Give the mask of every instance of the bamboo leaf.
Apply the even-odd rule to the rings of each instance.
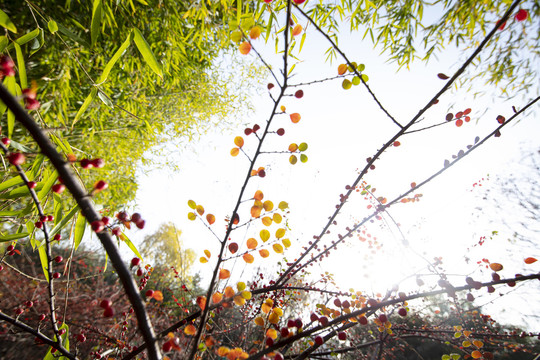
[[[145,39],[140,31],[136,28],[133,29],[134,35],[134,41],[136,46],[146,62],[150,67],[159,77],[163,77],[162,68],[155,57],[149,45]]]
[[[58,175],[56,171],[53,172],[53,173],[48,176],[44,176],[44,177],[43,186],[41,190],[39,191],[38,196],[38,200],[42,203],[45,197],[49,192],[52,187],[56,181],[58,177]]]
[[[13,186],[19,185],[19,184],[23,183],[23,181],[19,176],[15,176],[17,177],[12,178],[1,183],[0,184],[0,192],[5,190]]]
[[[79,212],[75,225],[74,234],[74,246],[76,251],[82,240],[86,227],[86,219],[83,215],[82,212]]]
[[[94,47],[100,32],[100,26],[102,14],[102,5],[101,0],[94,0],[93,3],[93,7],[91,25],[91,46]]]
[[[58,222],[50,232],[49,235],[51,238],[62,230],[65,226],[74,216],[79,210],[79,206],[77,205],[76,205],[63,217],[61,221]]]
[[[0,25],[12,32],[17,34],[17,30],[15,26],[8,16],[4,11],[0,10]]]
[[[97,93],[97,88],[93,88],[88,96],[87,96],[85,100],[78,111],[74,119],[72,126],[73,127],[75,123],[79,120],[82,115],[87,109],[90,105],[95,97]]]
[[[53,34],[58,31],[58,27],[57,23],[53,20],[50,20],[47,25],[48,25],[48,27],[49,31]]]
[[[39,35],[40,31],[39,29],[36,29],[22,36],[15,40],[16,43],[20,45],[23,45],[37,37]],[[12,45],[11,44],[8,48],[8,49],[11,48]]]
[[[0,53],[3,52],[6,47],[7,47],[8,43],[9,42],[7,37],[5,36],[0,36]]]
[[[38,250],[40,261],[46,280],[49,281],[48,268],[48,264],[45,246],[45,242],[44,240],[42,245],[38,247]]]
[[[113,56],[106,65],[100,77],[98,82],[101,83],[107,80],[109,74],[113,67],[119,59],[129,46],[133,37],[133,33],[130,33],[127,38],[117,51],[115,52]]]
[[[6,235],[0,235],[0,242],[7,242],[15,240],[29,236],[29,233],[27,232],[23,232],[21,233]]]
[[[136,247],[132,242],[125,234],[126,233],[122,233],[120,237],[128,246],[133,252],[134,254],[142,260],[143,258],[141,254],[139,252]]]
[[[27,78],[25,66],[24,59],[20,45],[15,42],[14,45],[16,52],[17,60],[17,64],[21,88],[24,89],[28,88],[27,83]]]

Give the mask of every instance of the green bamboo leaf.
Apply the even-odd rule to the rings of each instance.
[[[10,31],[14,33],[17,33],[17,30],[15,26],[4,11],[0,10],[0,26],[2,26]]]
[[[62,230],[66,225],[74,216],[79,210],[79,206],[77,205],[76,205],[63,217],[61,221],[58,222],[50,232],[49,235],[51,238]]]
[[[65,330],[65,332],[61,335],[62,343],[65,349],[69,351],[69,328],[67,324],[62,322],[62,326],[59,327],[59,330]],[[59,358],[57,353],[56,356],[51,352],[53,348],[49,348],[49,350],[43,360],[67,360],[67,357],[61,356]],[[54,338],[55,342],[56,340],[56,335]]]
[[[155,57],[149,45],[144,38],[141,32],[136,28],[133,29],[134,35],[134,41],[136,46],[146,62],[150,67],[159,77],[163,77],[162,68]]]
[[[38,29],[36,29],[22,36],[15,40],[15,42],[19,45],[23,45],[34,39],[40,34],[40,30]],[[8,46],[8,50],[9,49],[13,48],[13,44],[11,44]]]
[[[101,83],[107,80],[109,74],[113,67],[129,46],[133,37],[133,33],[130,33],[127,38],[117,51],[115,52],[113,56],[106,65],[98,81],[100,83]]]
[[[90,93],[86,98],[77,113],[72,124],[72,128],[82,115],[87,109],[90,105],[95,97],[97,93],[97,88],[93,88]]]
[[[90,44],[84,40],[72,31],[64,26],[60,23],[57,23],[59,32],[63,34],[72,40],[79,43],[81,45],[85,47],[90,47]]]
[[[43,241],[43,244],[38,247],[38,250],[40,261],[46,280],[49,281],[48,268],[48,263],[47,258],[45,245],[45,241]]]
[[[29,236],[29,233],[27,232],[23,232],[21,233],[6,235],[0,235],[0,242],[7,242],[15,240]]]
[[[9,192],[0,195],[0,199],[15,199],[20,198],[26,196],[30,194],[28,187],[25,185],[12,190]],[[37,185],[36,190],[40,188],[39,184]]]
[[[23,183],[23,180],[18,176],[13,178],[12,178],[1,183],[0,184],[0,192],[5,190],[13,186],[19,185],[19,184]]]
[[[54,225],[57,225],[62,218],[63,212],[63,203],[62,199],[60,195],[56,193],[53,193],[53,199],[54,205],[53,209],[54,213]]]
[[[74,246],[76,251],[82,240],[86,227],[86,219],[82,214],[82,212],[79,212],[75,225],[74,234]]]
[[[94,47],[100,32],[100,26],[102,14],[102,5],[101,0],[94,0],[93,3],[92,17],[91,24],[91,46]]]
[[[49,31],[53,34],[58,31],[58,27],[57,23],[53,20],[50,20],[47,25],[48,25],[48,27]]]
[[[11,211],[8,210],[4,211],[0,211],[0,217],[7,217],[14,216],[18,215],[19,211]]]
[[[22,89],[24,89],[28,88],[27,83],[27,78],[25,66],[24,59],[20,45],[15,42],[14,45],[16,51],[17,61],[18,70],[20,81],[20,85]]]
[[[36,181],[37,176],[41,169],[41,167],[45,158],[46,157],[42,154],[38,154],[35,158],[34,163],[33,161],[32,167],[28,174],[28,178],[32,181]]]
[[[7,37],[5,36],[0,36],[0,53],[4,51],[4,50],[7,46],[9,42]]]
[[[16,83],[15,78],[14,76],[7,76],[4,80],[4,85],[7,89],[11,93],[16,96],[20,96],[22,92],[21,93],[20,89]],[[11,138],[13,133],[15,122],[15,116],[12,112],[8,110],[7,118],[8,132],[8,137]]]
[[[128,246],[133,252],[134,254],[142,260],[143,258],[142,256],[137,249],[130,239],[124,234],[126,233],[122,233],[120,237]]]
[[[45,42],[44,37],[44,33],[43,31],[39,31],[39,33],[37,37],[35,38],[30,46],[31,51],[29,56],[31,56],[38,51],[39,51]]]
[[[58,175],[56,171],[53,172],[53,173],[48,176],[44,175],[43,180],[43,186],[41,190],[39,191],[38,196],[38,200],[43,203],[43,201],[56,181],[58,177]]]

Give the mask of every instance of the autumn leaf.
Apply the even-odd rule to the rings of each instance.
[[[259,253],[262,258],[267,258],[270,254],[268,250],[266,249],[263,249],[259,250]]]
[[[212,295],[212,302],[215,304],[220,303],[223,298],[223,294],[219,293],[221,292],[217,292]]]
[[[247,241],[247,245],[248,249],[254,249],[256,248],[258,244],[257,240],[253,238],[249,238]]]
[[[437,74],[438,78],[442,80],[446,80],[450,78],[446,75],[442,73],[438,73],[440,74]]]
[[[264,319],[260,316],[254,319],[255,324],[262,327],[264,326]]]
[[[195,335],[196,333],[196,327],[194,325],[190,324],[189,325],[188,324],[184,330],[184,333],[187,335]]]
[[[196,304],[199,306],[201,310],[204,310],[206,306],[206,302],[207,300],[205,296],[198,296],[196,300]]]
[[[235,292],[233,288],[229,286],[227,286],[224,291],[224,293],[225,297],[230,298],[232,298],[234,296]]]
[[[202,263],[207,263],[208,261],[209,260],[205,257],[200,257],[199,261]]]
[[[258,190],[257,190],[254,195],[254,199],[257,200],[262,201],[262,200],[264,197],[264,195],[262,191]]]
[[[220,269],[219,274],[219,279],[223,280],[229,278],[230,276],[230,271],[226,269]]]
[[[537,259],[533,257],[526,257],[528,258],[524,259],[524,262],[527,264],[531,264],[537,261]]]
[[[504,266],[499,263],[492,263],[488,266],[494,271],[497,272],[502,270]]]
[[[270,232],[268,230],[264,229],[260,231],[260,237],[263,242],[265,242],[269,240],[270,236]]]
[[[243,306],[245,304],[245,300],[242,296],[238,295],[236,296],[235,296],[233,300],[236,305],[239,306]]]
[[[239,46],[239,50],[241,54],[246,55],[250,52],[251,48],[252,48],[250,43],[246,41],[245,41]]]
[[[202,216],[204,213],[204,207],[201,205],[197,205],[196,210],[198,214]]]
[[[243,258],[246,263],[250,263],[250,264],[254,262],[254,258],[251,254],[247,253],[243,255]]]
[[[204,250],[204,255],[205,253],[206,257],[210,258],[211,256],[211,252],[208,250]]]
[[[303,29],[301,25],[299,24],[297,24],[293,29],[291,33],[293,35],[291,36],[296,36],[300,34],[301,33]]]
[[[234,144],[240,148],[244,145],[244,141],[242,137],[238,136],[234,138]]]
[[[230,152],[231,156],[236,157],[239,153],[239,148],[235,148],[237,147],[233,148],[232,148]]]
[[[272,201],[268,200],[263,203],[263,207],[265,211],[270,211],[272,210],[274,206]]]
[[[271,218],[267,216],[266,216],[262,218],[262,221],[263,225],[267,226],[271,226],[272,222],[272,218]]]
[[[282,245],[277,243],[273,245],[273,248],[275,252],[280,254],[283,253],[284,250]]]
[[[341,75],[345,74],[347,70],[347,68],[348,68],[346,64],[340,64],[338,67],[338,74]]]
[[[215,222],[215,216],[212,214],[207,214],[206,218],[208,223],[211,225]]]
[[[292,113],[294,114],[290,114],[290,118],[293,123],[298,123],[300,121],[301,117],[299,113]]]
[[[256,39],[260,36],[261,32],[261,28],[257,26],[254,26],[250,31],[249,35],[251,39]]]
[[[161,302],[162,300],[163,302],[163,297],[164,299],[162,292],[159,290],[155,290],[152,297],[157,301]]]
[[[191,200],[188,201],[188,206],[192,209],[196,209],[196,205],[195,201]]]

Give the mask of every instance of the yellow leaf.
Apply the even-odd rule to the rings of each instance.
[[[286,111],[286,107],[282,105],[281,105],[280,109],[283,113],[284,112]]]
[[[284,250],[282,245],[277,243],[273,245],[273,248],[276,253],[281,253],[279,254],[283,253]]]
[[[247,245],[248,249],[255,249],[258,244],[257,240],[253,238],[249,238],[247,241]]]
[[[219,274],[219,279],[223,280],[229,278],[230,276],[230,271],[226,269],[220,269]]]
[[[161,291],[157,290],[155,290],[152,297],[157,301],[159,301],[159,302],[163,301],[163,295]]]
[[[246,55],[250,52],[251,48],[251,44],[249,42],[245,41],[239,46],[239,50],[241,54]]]
[[[223,294],[219,293],[221,292],[217,292],[212,295],[212,302],[215,304],[220,303],[223,298]]]
[[[265,242],[269,240],[270,236],[270,232],[268,230],[264,229],[260,231],[260,237],[263,242]]]
[[[193,212],[189,212],[188,215],[188,219],[192,221],[194,221],[196,218],[196,214]]]
[[[469,347],[471,346],[471,342],[468,340],[466,340],[462,342],[462,346],[465,347]]]
[[[202,263],[207,263],[208,261],[208,259],[204,257],[200,257],[200,260],[198,260]]]
[[[252,206],[251,211],[251,217],[256,218],[260,217],[260,216],[262,209],[261,207],[256,206]]]
[[[254,26],[250,31],[249,35],[251,39],[256,39],[260,36],[261,32],[261,30],[258,26]]]
[[[271,218],[267,216],[266,216],[262,218],[262,221],[263,225],[267,226],[271,226],[272,222],[272,218]]]
[[[291,33],[294,37],[295,36],[299,35],[302,31],[303,29],[301,25],[299,24],[297,24],[293,29]]]
[[[188,206],[192,209],[195,209],[196,208],[196,204],[193,200],[189,200],[188,202]]]
[[[271,328],[267,330],[266,335],[268,337],[273,338],[271,339],[276,339],[277,337],[277,331],[275,329]]]
[[[218,349],[217,354],[222,357],[223,357],[227,355],[230,351],[230,349],[224,346],[222,346]]]
[[[284,210],[288,208],[289,207],[287,202],[283,201],[281,201],[278,206],[280,210]]]
[[[273,299],[269,298],[268,297],[265,301],[265,304],[271,307],[275,304],[274,303]]]
[[[301,117],[299,113],[294,113],[290,115],[290,118],[293,123],[298,123],[300,121]]]
[[[263,303],[261,307],[261,311],[266,314],[268,314],[271,309],[272,305],[268,305],[267,303]]]
[[[241,292],[241,296],[246,300],[250,300],[252,297],[252,293],[250,291],[246,290],[245,290]]]
[[[289,248],[291,246],[291,242],[290,239],[286,238],[287,239],[283,239],[282,242],[285,247],[285,248]]]
[[[243,306],[245,304],[245,300],[242,296],[238,295],[236,296],[235,296],[233,300],[236,305],[239,306]]]
[[[259,253],[262,258],[265,258],[269,256],[270,254],[268,250],[266,249],[262,249],[258,251],[260,252]]]
[[[284,228],[279,228],[276,232],[275,234],[276,238],[280,239],[281,238],[285,235],[286,231],[286,229]]]
[[[204,207],[202,205],[198,205],[196,208],[197,213],[202,216],[204,213]]]
[[[341,75],[345,74],[345,71],[346,73],[348,67],[347,66],[346,64],[340,64],[338,67],[338,74]]]
[[[273,216],[273,221],[278,224],[281,223],[282,219],[282,216],[278,213],[274,213]]]
[[[247,253],[246,252],[243,256],[243,258],[246,263],[250,263],[250,264],[254,262],[254,258],[251,254]]]
[[[233,148],[232,148],[230,152],[231,156],[236,157],[239,153],[239,148],[235,148],[237,147]]]
[[[237,30],[237,31],[232,32],[230,37],[232,41],[237,43],[241,41],[243,36],[241,31]]]
[[[262,327],[264,326],[264,320],[263,318],[259,316],[254,319],[255,324]]]
[[[189,325],[188,324],[184,330],[184,331],[186,335],[195,335],[196,333],[196,327],[194,325],[190,324]]]
[[[279,316],[275,313],[273,312],[269,315],[268,320],[269,322],[273,324],[277,324],[279,321]]]
[[[240,148],[244,145],[244,141],[242,137],[240,136],[236,136],[234,140],[234,144]]]
[[[277,314],[279,316],[283,316],[283,310],[281,308],[277,307],[273,309],[273,312]]]
[[[237,289],[238,291],[242,291],[245,290],[246,286],[247,285],[243,282],[238,282],[237,285]]]
[[[272,210],[274,206],[272,201],[268,200],[263,203],[263,207],[265,211],[270,211]]]
[[[205,253],[206,257],[210,258],[211,256],[211,254],[209,250],[204,250],[204,255]]]

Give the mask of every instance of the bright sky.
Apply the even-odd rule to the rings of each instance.
[[[389,225],[371,224],[368,229],[383,245],[374,255],[366,244],[354,239],[327,258],[323,265],[312,267],[313,279],[325,271],[334,273],[338,284],[343,290],[383,291],[405,277],[416,273],[427,274],[426,263],[418,254],[430,260],[441,255],[447,273],[460,275],[449,279],[456,285],[464,284],[464,276],[471,273],[476,280],[490,280],[490,271],[478,272],[475,262],[484,258],[505,264],[504,276],[540,271],[538,263],[524,267],[523,258],[530,256],[539,257],[538,249],[523,250],[524,244],[508,242],[512,235],[512,218],[520,218],[520,206],[513,206],[510,215],[494,211],[494,202],[482,200],[488,188],[494,193],[500,193],[499,178],[506,180],[512,174],[519,176],[529,170],[519,162],[530,151],[537,151],[540,120],[536,114],[504,128],[501,137],[493,139],[421,190],[423,197],[419,203],[395,205],[389,212],[409,242],[410,247],[404,247],[396,227],[388,216],[383,217]],[[285,137],[271,136],[264,146],[265,151],[285,151],[290,143],[308,142],[308,163],[290,165],[286,154],[270,154],[260,157],[256,166],[267,167],[267,177],[252,179],[246,193],[250,197],[258,188],[275,204],[284,199],[290,206],[288,236],[295,245],[285,252],[288,259],[296,258],[301,247],[320,232],[348,184],[352,183],[366,160],[398,129],[377,107],[361,85],[345,92],[341,87],[341,79],[301,88],[306,95],[301,99],[290,97],[283,103],[289,113],[298,112],[303,116],[298,124],[292,124],[288,115],[277,115],[273,129],[285,127]],[[231,214],[249,165],[248,160],[240,155],[234,159],[229,153],[235,136],[243,135],[246,153],[252,154],[257,144],[253,135],[244,137],[244,125],[230,131],[216,128],[190,143],[184,143],[173,160],[179,164],[179,172],[141,170],[137,207],[147,222],[144,231],[128,233],[137,242],[158,228],[161,223],[172,221],[181,231],[185,246],[195,249],[199,257],[205,248],[214,253],[218,250],[218,241],[199,221],[189,222],[187,201],[192,199],[216,216],[215,230],[220,236],[224,233],[223,218]],[[400,138],[402,146],[389,149],[376,164],[377,168],[366,175],[366,181],[378,190],[374,194],[391,199],[409,189],[411,182],[420,182],[443,167],[443,161],[473,142],[475,136],[484,137],[496,127],[496,115],[512,116],[511,105],[524,106],[521,97],[508,102],[492,101],[493,97],[473,99],[472,95],[454,91],[443,96],[421,124],[433,124],[442,121],[448,111],[455,113],[470,107],[472,120],[459,128],[451,124]],[[413,64],[411,70],[397,73],[395,65],[385,63],[385,55],[381,55],[358,35],[344,37],[340,43],[350,59],[365,64],[370,87],[391,113],[404,125],[445,83],[436,76],[441,72],[451,75],[459,67],[458,58],[463,55],[452,50],[426,66],[420,62]],[[340,60],[331,64],[324,61],[324,51],[330,46],[311,30],[290,83],[294,84],[335,76]],[[264,124],[271,110],[272,102],[265,88],[252,99],[257,111],[245,119],[231,119],[239,124]],[[339,225],[350,226],[368,214],[366,201],[360,198],[350,200],[338,220]],[[243,274],[242,280],[248,280],[259,265],[271,270],[280,257],[275,254],[248,266],[241,260],[234,265],[234,272]],[[497,312],[495,319],[516,324],[536,322],[511,310],[508,317],[501,311],[509,302],[495,301],[488,313]],[[281,64],[281,57],[273,54],[273,45],[257,40],[253,44],[277,70]],[[233,232],[233,237],[241,246],[248,237],[256,237],[262,225]],[[214,264],[197,264],[195,268],[206,279]],[[517,297],[512,296],[512,309],[531,309]],[[415,276],[401,285],[403,289],[415,289]],[[486,244],[467,251],[484,235],[488,237]],[[538,224],[530,221],[531,236],[538,235]],[[491,300],[476,292],[478,306]],[[250,204],[240,211],[241,219],[247,220]],[[436,283],[436,276],[423,277],[427,284]],[[539,291],[537,284],[517,291]],[[489,236],[496,229],[500,234],[490,241]],[[483,187],[472,186],[483,178]],[[464,255],[470,257],[470,265],[465,264]],[[503,217],[511,226],[502,225]]]

